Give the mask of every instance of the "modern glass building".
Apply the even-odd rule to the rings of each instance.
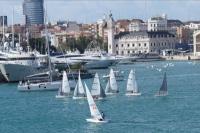
[[[23,12],[25,16],[26,25],[35,25],[44,24],[44,9],[43,4],[44,6],[44,0],[24,0],[23,5]]]

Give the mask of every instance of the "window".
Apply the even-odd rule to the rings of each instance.
[[[150,45],[153,46],[152,42]]]
[[[116,47],[118,47],[118,44],[116,44]]]
[[[121,54],[124,55],[124,51],[121,51]]]
[[[136,44],[132,44],[132,47],[136,46],[134,45]]]
[[[121,44],[121,47],[123,47],[123,44]]]
[[[130,51],[127,51],[128,54],[130,54]]]
[[[139,42],[138,46],[140,47],[141,45]]]
[[[133,53],[135,53],[134,49],[132,52]]]
[[[155,46],[156,46],[155,42],[154,45]]]
[[[127,44],[128,47],[131,45]]]
[[[145,48],[147,46],[145,42],[144,45]]]
[[[117,50],[116,52],[117,56],[119,54]]]

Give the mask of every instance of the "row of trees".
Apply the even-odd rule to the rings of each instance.
[[[71,37],[69,37],[67,38],[65,43],[59,44],[59,46],[60,47],[56,48],[53,46],[50,47],[50,51],[57,52],[59,51],[60,52],[71,50],[72,51],[76,49],[77,49],[81,52],[79,53],[83,53],[90,43],[95,40],[96,41],[98,46],[102,49],[106,50],[107,46],[108,45],[103,43],[103,39],[100,37],[95,38],[91,37],[80,36],[80,37],[76,39]],[[32,50],[34,50],[34,49],[38,51],[43,54],[47,53],[46,52],[45,38],[32,38],[30,39],[29,40],[29,44]]]
[[[106,44],[103,43],[103,39],[99,37],[95,38],[94,37],[90,37],[80,36],[80,37],[76,39],[71,37],[68,37],[66,40],[66,42],[60,45],[60,49],[63,50],[69,50],[73,51],[73,50],[77,49],[81,52],[79,53],[83,53],[90,43],[95,40],[96,41],[98,46],[102,49],[106,50],[105,47],[106,49]]]

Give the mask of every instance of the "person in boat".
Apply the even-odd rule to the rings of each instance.
[[[105,115],[102,111],[101,113],[103,120],[105,117]]]

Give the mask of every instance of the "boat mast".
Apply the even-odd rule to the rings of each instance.
[[[47,24],[47,9],[43,12],[45,12],[45,33],[46,37],[45,35],[46,40],[45,38],[45,43],[47,47],[48,63],[49,69],[49,74],[50,80],[52,83],[52,78],[51,65],[50,53],[49,42],[48,37]]]
[[[2,42],[4,46],[5,40],[5,31],[4,26],[5,28],[4,19],[4,14],[3,17],[3,35]]]
[[[12,47],[14,47],[14,9],[13,7],[12,18]]]

